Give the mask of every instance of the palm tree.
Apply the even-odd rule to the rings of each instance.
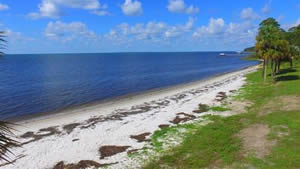
[[[267,73],[267,68],[269,64],[270,60],[271,62],[271,67],[275,57],[276,59],[278,56],[278,54],[276,50],[276,43],[279,39],[280,41],[280,36],[281,36],[279,27],[275,26],[275,24],[269,24],[263,23],[266,21],[263,21],[260,25],[259,32],[256,38],[257,42],[256,43],[256,50],[260,58],[263,59],[264,63],[263,64],[263,73],[264,81],[266,81]],[[273,75],[273,72],[270,74]]]
[[[12,131],[12,124],[8,123],[9,122],[0,121],[0,160],[3,160],[7,162],[10,160],[8,155],[11,154],[12,154],[11,149],[11,148],[19,146],[18,142],[14,140],[15,136]],[[5,42],[4,36],[5,38],[5,33],[1,31],[0,32],[0,54],[1,56],[4,54],[1,50],[5,47],[6,40]]]

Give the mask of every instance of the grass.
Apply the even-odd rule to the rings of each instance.
[[[184,129],[191,131],[184,135],[182,143],[162,153],[160,157],[146,164],[142,169],[153,169],[168,168],[187,169],[210,168],[214,167],[219,168],[227,167],[234,168],[250,168],[250,166],[260,169],[281,169],[300,168],[300,110],[282,110],[282,104],[278,98],[282,96],[300,96],[300,62],[296,62],[294,69],[289,69],[289,64],[284,64],[281,72],[274,81],[269,77],[268,81],[264,84],[261,70],[247,75],[246,85],[241,89],[235,99],[251,101],[254,104],[249,108],[247,113],[237,115],[225,118],[217,116],[212,116],[206,117],[212,122],[204,126],[195,124],[189,124],[190,126]],[[262,159],[257,157],[253,154],[246,156],[243,155],[242,146],[242,140],[236,136],[241,130],[253,124],[267,124],[271,130],[269,138],[276,140],[276,144],[272,149],[270,154]],[[161,150],[163,142],[159,141],[170,133],[177,135],[173,127],[156,132],[152,137],[153,145]],[[226,107],[209,107],[213,111],[227,111]],[[259,112],[266,112],[267,110],[270,113],[263,115],[259,115]],[[281,137],[279,133],[287,133]]]
[[[214,107],[210,107],[210,110],[214,112],[223,112],[228,111],[231,109],[223,106],[212,106]]]

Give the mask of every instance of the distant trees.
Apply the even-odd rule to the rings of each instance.
[[[280,24],[273,18],[268,18],[260,23],[259,33],[256,38],[256,44],[255,48],[258,56],[263,60],[263,73],[264,81],[266,81],[267,75],[268,65],[271,69],[270,75],[271,73],[272,79],[280,70],[280,66],[282,61],[289,61],[291,64],[291,68],[293,65],[293,59],[299,55],[300,27],[300,26],[291,29],[287,32],[280,28]]]
[[[4,53],[2,51],[4,48],[5,42],[6,42],[4,38],[5,37],[5,33],[2,31],[0,31],[0,55],[1,57]]]
[[[18,142],[13,139],[15,137],[11,130],[10,124],[6,122],[0,121],[0,160],[3,160],[9,162],[9,159],[8,154],[13,152],[10,151],[10,149],[14,147],[18,146]],[[5,45],[6,42],[4,38],[5,36],[4,32],[0,31],[0,55],[1,55],[5,54],[1,51],[4,49]]]

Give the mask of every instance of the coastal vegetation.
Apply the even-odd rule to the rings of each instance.
[[[260,26],[258,34],[256,38],[257,42],[256,43],[256,51],[259,58],[263,60],[263,72],[264,82],[267,78],[267,67],[270,66],[270,76],[274,79],[276,75],[280,70],[282,62],[286,61],[290,62],[290,66],[292,69],[294,59],[299,58],[300,48],[299,42],[300,34],[300,26],[294,27],[287,32],[285,30],[281,29],[279,23],[273,18],[268,18],[260,23]]]
[[[176,127],[168,128],[164,128],[157,132],[152,137],[153,145],[160,150],[161,154],[160,158],[154,158],[142,168],[147,169],[172,168],[186,168],[190,169],[203,168],[270,168],[277,169],[300,168],[300,146],[299,142],[300,130],[300,108],[299,104],[300,96],[300,61],[295,59],[293,69],[288,62],[283,62],[274,81],[270,74],[265,81],[261,76],[264,70],[262,67],[256,72],[247,75],[246,85],[231,99],[251,103],[247,108],[245,113],[240,114],[228,117],[214,116],[210,115],[205,117],[210,122],[206,125],[198,125],[204,121],[197,121],[188,125],[183,127],[187,132],[183,138],[182,143],[170,149],[163,151],[161,141],[169,134],[176,133]],[[269,72],[272,67],[268,66]]]

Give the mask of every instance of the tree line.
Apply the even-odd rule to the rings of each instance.
[[[269,18],[262,21],[259,26],[258,34],[256,38],[256,43],[255,47],[256,53],[259,58],[263,60],[263,75],[265,82],[267,77],[268,71],[269,66],[271,71],[270,73],[273,79],[280,70],[281,62],[290,62],[291,69],[293,66],[293,60],[299,58],[300,54],[300,25],[291,28],[287,31],[281,28],[279,23],[273,18]]]

